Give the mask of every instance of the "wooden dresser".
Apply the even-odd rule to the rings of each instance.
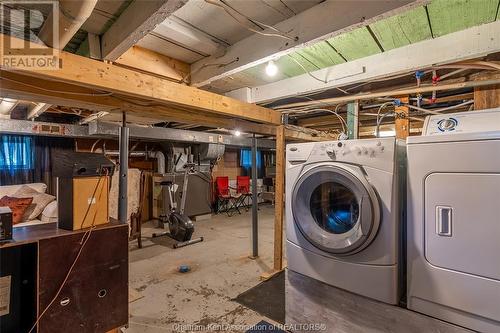
[[[94,228],[78,260],[59,295],[40,320],[36,331],[40,333],[69,332],[105,332],[128,323],[128,226],[115,223],[110,223]],[[42,312],[54,297],[65,278],[79,251],[84,230],[70,231],[58,229],[55,223],[14,229],[12,242],[0,243],[0,287],[10,280],[10,298],[7,309],[2,310],[2,302],[8,292],[3,288],[4,298],[0,292],[0,314],[9,312],[0,316],[0,333],[27,333]]]

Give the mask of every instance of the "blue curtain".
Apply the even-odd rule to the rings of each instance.
[[[0,135],[0,185],[14,185],[37,182],[41,182],[47,184],[47,193],[52,194],[56,194],[56,186],[55,177],[52,176],[52,165],[58,161],[53,155],[61,151],[74,151],[74,139],[54,137],[31,136],[9,135]]]
[[[248,149],[242,149],[240,152],[240,166],[246,168],[251,168],[252,166],[252,151]],[[262,162],[262,160],[261,151],[257,150],[256,160],[257,168],[261,168]]]
[[[0,135],[0,185],[6,185],[30,182],[33,180],[34,163],[33,152],[33,140],[31,136]]]
[[[0,143],[0,168],[14,173],[17,170],[24,170],[33,168],[32,138],[28,136],[22,136],[2,135]]]
[[[251,176],[252,158],[252,151],[249,149],[242,149],[240,152],[240,165],[243,169],[242,175],[247,176]],[[261,151],[257,150],[256,160],[257,168],[257,177],[261,179],[264,175],[263,159],[263,155]]]

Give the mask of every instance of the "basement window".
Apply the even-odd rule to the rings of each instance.
[[[251,168],[252,166],[252,151],[247,149],[243,149],[241,150],[240,159],[240,166],[246,168]],[[257,150],[256,160],[257,162],[257,168],[260,168],[262,163],[261,164],[262,159],[261,155],[261,151]]]
[[[33,155],[32,151],[33,141],[31,137],[27,136],[22,136],[0,135],[0,170],[22,170],[33,169]]]

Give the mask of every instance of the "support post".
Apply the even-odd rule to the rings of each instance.
[[[284,189],[285,177],[284,175],[285,171],[285,129],[284,125],[279,125],[276,130],[276,167],[275,192],[275,203],[274,248],[274,263],[273,265],[274,271],[281,271],[283,268],[283,234],[284,212],[284,195],[285,187]]]
[[[274,244],[273,267],[272,271],[263,273],[260,278],[263,280],[268,280],[283,269],[283,234],[284,212],[285,170],[285,125],[280,125],[276,127],[276,165],[275,188],[274,187],[275,194],[275,212],[274,235]]]
[[[257,181],[258,177],[257,172],[257,140],[255,134],[253,134],[252,143],[252,257],[253,259],[258,257],[258,204]]]
[[[395,106],[395,130],[397,139],[406,139],[410,134],[410,126],[409,111],[409,107],[405,105],[401,105],[399,106]],[[401,96],[397,98],[403,103],[401,104],[409,104],[409,96]]]
[[[359,101],[353,101],[355,102],[348,103],[347,106],[347,122],[348,132],[347,134],[349,139],[358,139],[359,137]]]
[[[128,209],[127,204],[127,182],[128,174],[129,136],[129,129],[126,125],[126,116],[125,112],[123,113],[122,126],[120,127],[119,146],[119,160],[120,164],[119,187],[118,210],[118,218],[121,224],[128,224],[128,218],[127,213]]]

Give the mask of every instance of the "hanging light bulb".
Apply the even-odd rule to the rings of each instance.
[[[278,67],[276,65],[273,60],[270,60],[267,65],[265,69],[266,70],[266,74],[271,77],[276,75],[278,71]]]
[[[238,130],[237,129],[234,133],[235,136],[240,136],[241,134],[242,133]]]

